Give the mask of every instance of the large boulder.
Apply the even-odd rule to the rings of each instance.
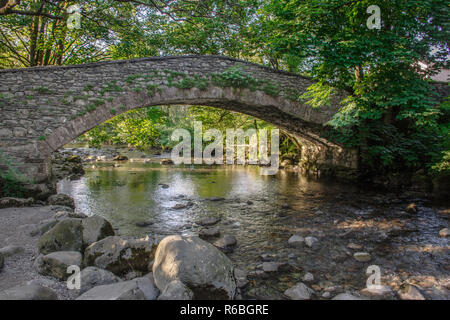
[[[104,285],[112,284],[114,283],[121,282],[121,279],[112,273],[112,272],[94,267],[87,267],[82,270],[80,274],[81,287],[79,293],[81,294],[97,286]]]
[[[129,281],[125,281],[107,285],[103,285],[95,287],[86,292],[77,298],[76,300],[155,300],[159,294],[158,290],[150,279],[146,277],[138,278]]]
[[[31,283],[31,284],[20,285],[0,292],[0,300],[57,300],[57,296],[55,292],[48,288],[44,287],[40,285]]]
[[[155,251],[157,246],[155,242],[148,237],[140,239],[129,239],[116,236],[111,236],[92,244],[86,248],[85,252],[84,261],[86,266],[95,266],[99,268],[108,270],[119,276],[125,276],[129,271],[148,272],[148,264],[154,259]]]
[[[58,205],[65,206],[69,207],[73,209],[75,208],[75,203],[73,199],[69,196],[65,194],[54,194],[56,195],[51,195],[48,199],[48,203],[51,205]]]
[[[44,256],[39,259],[38,264],[38,270],[40,274],[51,276],[61,280],[67,280],[71,274],[67,273],[67,268],[72,265],[76,266],[81,267],[82,260],[82,256],[80,252],[70,251],[64,251],[60,252],[54,252]]]
[[[83,234],[83,246],[86,247],[93,243],[103,239],[109,236],[114,236],[115,234],[114,230],[112,226],[109,221],[108,221],[102,217],[98,216],[92,216],[82,220]]]
[[[209,243],[204,241],[197,237],[188,237],[176,235],[164,238],[159,245],[156,252],[153,267],[153,275],[157,286],[163,293],[170,282],[175,280],[179,280],[187,286],[194,294],[195,299],[233,299],[236,292],[236,284],[233,275],[233,264],[227,256]]]
[[[185,285],[180,281],[178,280],[174,280],[167,285],[164,291],[158,298],[158,300],[192,300],[194,295],[192,291]]]
[[[42,235],[43,236],[39,239],[38,246],[39,251],[44,255],[52,252],[63,251],[82,251],[82,223],[81,219],[66,219],[58,223],[51,229]]]

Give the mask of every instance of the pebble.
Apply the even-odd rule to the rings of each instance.
[[[369,253],[365,252],[355,252],[353,256],[355,260],[359,261],[360,262],[367,262],[371,260],[371,255]]]
[[[362,246],[358,244],[354,243],[349,243],[347,246],[347,248],[355,250],[359,250],[362,249]]]
[[[312,295],[314,292],[313,290],[302,283],[300,283],[288,289],[283,293],[292,300],[310,300]]]
[[[294,247],[298,247],[302,246],[305,241],[306,240],[302,237],[298,235],[294,235],[290,237],[288,241],[289,246]]]
[[[372,297],[387,297],[392,296],[392,291],[390,287],[382,285],[376,285],[366,288],[362,289],[360,292],[362,295]]]
[[[318,239],[314,237],[309,236],[304,239],[305,243],[308,247],[312,247],[316,245],[317,243],[318,245]]]
[[[303,277],[302,281],[303,280],[305,282],[310,282],[314,281],[314,275],[311,273],[307,272]]]
[[[407,284],[403,284],[398,292],[397,292],[400,299],[405,300],[425,300],[424,296],[422,294],[418,288],[413,285]]]
[[[441,229],[439,232],[440,237],[448,237],[449,235],[449,229],[447,228],[443,228],[445,229]]]

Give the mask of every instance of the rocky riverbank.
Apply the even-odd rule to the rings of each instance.
[[[450,299],[448,228],[441,228],[436,236],[441,239],[441,247],[414,244],[416,240],[404,244],[401,248],[393,244],[393,239],[412,234],[425,223],[437,223],[432,219],[427,220],[424,205],[409,204],[395,220],[390,222],[374,212],[353,211],[359,218],[352,222],[336,214],[333,224],[338,232],[301,227],[287,238],[284,249],[273,252],[267,250],[259,256],[258,260],[245,266],[233,263],[234,252],[239,243],[233,235],[225,232],[227,224],[212,216],[197,221],[199,237],[174,235],[162,238],[150,235],[137,238],[120,236],[108,221],[98,216],[88,217],[76,211],[72,198],[60,194],[50,199],[51,205],[30,207],[0,209],[0,299],[131,299],[135,300],[174,299],[227,299],[266,298],[303,300],[314,299]],[[382,286],[368,289],[361,280],[366,279],[365,269],[373,264],[383,267]],[[77,265],[81,270],[81,289],[67,290],[67,267]],[[315,224],[326,228],[327,213],[317,208],[313,218]],[[289,218],[290,206],[286,204],[280,219]],[[448,210],[443,210],[439,215],[448,221]],[[283,295],[273,292],[276,281]],[[218,198],[208,200],[222,203],[228,200]],[[436,264],[424,263],[423,259],[433,260]],[[274,232],[279,228],[275,224]]]

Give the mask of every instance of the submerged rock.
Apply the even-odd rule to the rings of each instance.
[[[225,235],[225,236],[221,238],[214,243],[214,245],[222,251],[225,252],[230,252],[234,250],[237,244],[237,239],[232,235]]]
[[[408,205],[405,209],[405,210],[407,213],[416,214],[418,211],[417,205],[414,203],[412,203]]]
[[[408,284],[404,284],[399,288],[401,289],[397,292],[400,299],[405,300],[425,300],[424,296],[422,294],[418,288],[416,286]]]
[[[248,278],[247,280],[248,274],[245,270],[235,268],[234,271],[234,276],[236,280],[236,284],[238,288],[242,288],[246,287],[249,283]]]
[[[362,299],[351,294],[347,293],[341,293],[332,298],[332,300],[362,300]]]
[[[0,271],[1,271],[4,265],[4,258],[3,254],[0,253]]]
[[[353,256],[355,260],[359,261],[360,262],[367,262],[371,260],[371,255],[369,253],[365,252],[355,252]]]
[[[220,235],[220,230],[218,227],[215,227],[211,228],[205,228],[199,231],[199,237],[203,239],[217,237]]]
[[[170,282],[175,280],[179,280],[189,288],[194,294],[195,299],[233,299],[236,292],[236,285],[233,275],[233,264],[228,257],[213,246],[197,237],[188,237],[175,235],[164,238],[159,245],[155,255],[155,261],[153,267],[153,275],[157,286],[163,293]]]
[[[443,228],[445,229],[441,229],[439,232],[440,237],[448,237],[450,233],[449,234],[449,229],[447,228]]]
[[[313,248],[311,247],[316,247],[318,244],[318,239],[314,237],[310,236],[305,238],[305,243],[308,247]]]
[[[84,262],[86,266],[95,266],[99,268],[108,270],[121,277],[131,271],[135,271],[148,272],[148,265],[153,260],[157,245],[153,240],[148,237],[140,239],[128,239],[115,236],[111,236],[92,244],[85,249]]]
[[[303,245],[305,241],[306,240],[302,237],[298,235],[294,235],[290,237],[288,241],[289,246],[294,247],[299,247]]]
[[[141,221],[143,222],[139,222],[135,223],[136,226],[141,227],[147,227],[154,224],[154,222],[152,221]]]
[[[300,283],[290,288],[285,291],[284,294],[292,300],[310,300],[312,295],[313,293],[314,295],[314,290],[313,290],[302,283]]]
[[[163,165],[172,165],[175,163],[170,159],[162,159],[161,161],[160,159],[160,164]]]
[[[362,289],[360,292],[362,295],[370,297],[374,297],[387,298],[393,295],[393,293],[390,287],[382,285],[378,285],[380,286],[371,286],[367,288]]]
[[[205,217],[207,218],[203,218],[196,222],[198,224],[202,226],[209,226],[214,225],[221,221],[221,219],[220,218],[212,217]]]
[[[114,161],[125,161],[129,160],[127,156],[123,155],[118,155],[114,157],[113,160]]]

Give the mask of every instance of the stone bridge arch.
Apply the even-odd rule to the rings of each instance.
[[[347,150],[322,138],[325,129],[324,125],[337,112],[342,93],[334,95],[330,107],[314,109],[297,98],[313,83],[311,79],[290,73],[275,70],[251,63],[221,56],[173,56],[104,62],[80,65],[0,70],[0,149],[15,160],[20,170],[36,183],[46,181],[50,172],[49,157],[56,150],[85,132],[119,114],[136,108],[159,105],[203,105],[227,109],[251,115],[274,124],[285,130],[302,145],[302,162],[305,170],[320,171],[329,175],[347,175],[357,170],[357,153],[353,150]]]

